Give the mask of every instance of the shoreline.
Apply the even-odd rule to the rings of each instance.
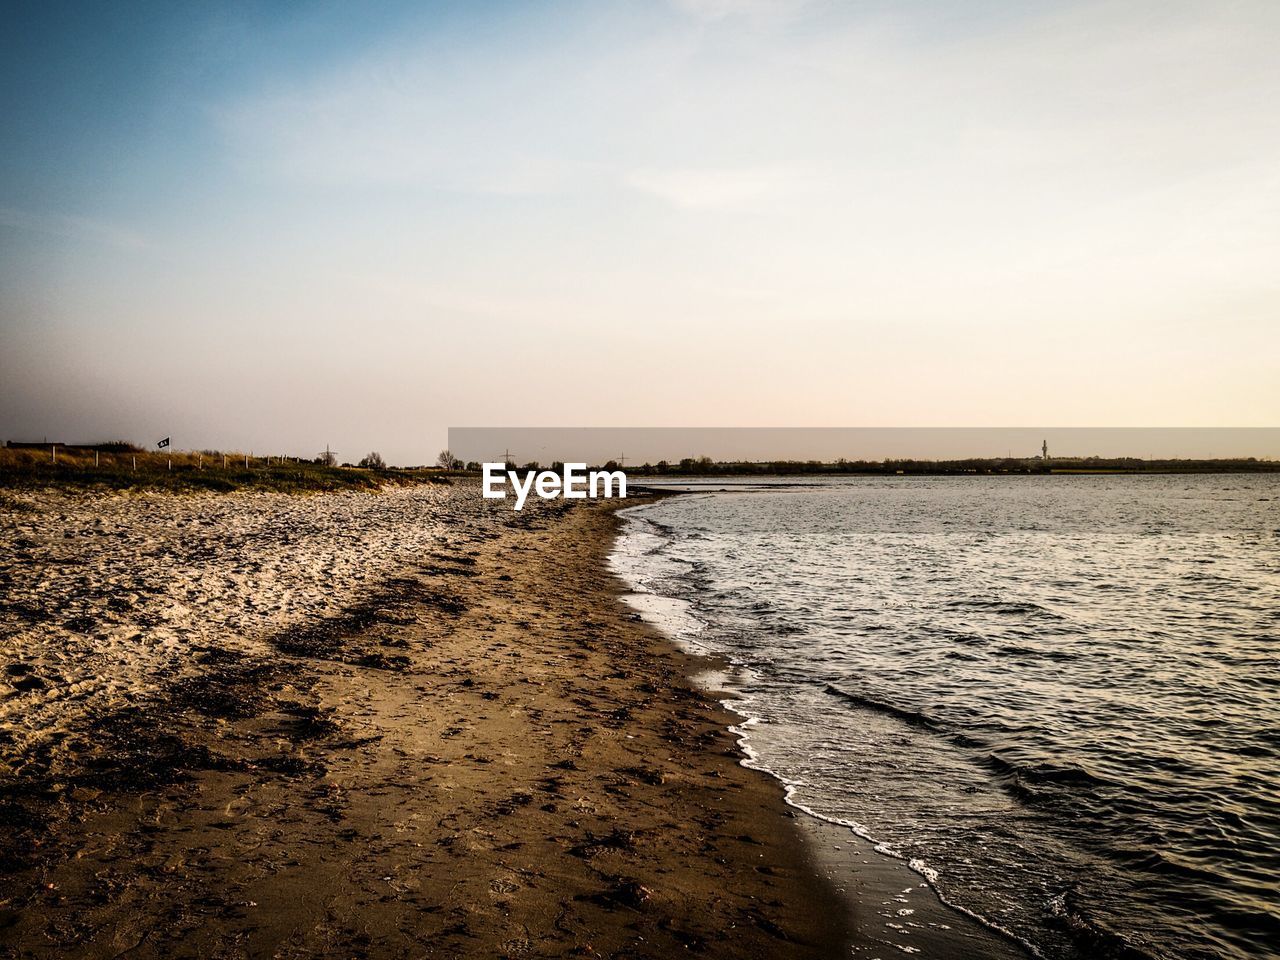
[[[338,617],[286,631],[261,650],[206,643],[192,650],[194,669],[146,697],[85,719],[62,738],[58,764],[5,774],[0,813],[8,830],[0,876],[0,956],[210,956],[214,955],[489,956],[703,956],[817,957],[847,955],[847,918],[773,783],[741,765],[726,708],[691,685],[694,661],[624,608],[605,562],[619,521],[608,509],[467,513],[448,527],[442,548],[403,569]]]
[[[257,580],[242,581],[202,599],[203,628],[179,633],[181,656],[117,663],[151,685],[145,696],[129,686],[98,710],[95,690],[52,704],[66,719],[38,748],[24,749],[12,720],[0,722],[0,956],[317,956],[613,956],[836,957],[904,950],[940,958],[1025,956],[985,928],[943,904],[921,878],[850,831],[788,804],[785,783],[752,760],[728,691],[704,679],[724,663],[684,648],[624,602],[629,588],[610,564],[630,501],[574,507],[543,502],[517,515],[460,489],[392,492],[296,499],[275,495],[155,496],[147,508],[203,517],[210,539],[166,555],[174,584],[213,578],[219,542],[237,563],[251,557],[235,511],[269,515],[253,535],[344,578],[330,587],[337,603],[262,616],[263,636],[222,614],[262,596]],[[54,581],[77,551],[88,563],[101,516],[128,526],[114,510],[133,499],[54,498],[57,523],[76,534],[42,543],[28,524],[21,549],[50,561],[41,571]],[[418,510],[418,527],[375,565],[351,560],[384,541],[388,516],[404,523]],[[7,640],[10,648],[64,645],[68,631],[37,624]],[[288,565],[264,585],[286,599],[304,583]],[[139,604],[133,611],[152,631],[174,631]],[[339,537],[327,516],[361,517]],[[31,516],[4,516],[6,538]],[[297,510],[312,518],[300,541]],[[89,593],[108,602],[115,589]],[[290,530],[277,545],[268,532]]]
[[[811,854],[811,868],[837,892],[844,906],[851,953],[856,957],[881,948],[929,957],[1016,960],[1036,955],[1029,945],[992,922],[947,902],[929,879],[901,857],[889,854],[853,823],[829,819],[807,808],[792,797],[795,785],[770,768],[752,744],[750,732],[757,718],[734,705],[740,688],[751,683],[751,675],[695,641],[671,636],[662,628],[664,622],[674,629],[675,619],[701,621],[688,601],[649,591],[640,582],[632,583],[620,572],[623,602],[639,612],[678,652],[703,666],[691,679],[701,689],[724,702],[734,721],[729,727],[742,757],[740,764],[773,782]],[[651,494],[639,503],[616,509],[624,525],[627,512],[643,518],[645,508],[661,499],[685,493],[665,490]],[[705,495],[722,491],[697,490],[684,495]],[[644,600],[660,600],[658,608]],[[618,530],[618,540],[625,536],[625,529]]]

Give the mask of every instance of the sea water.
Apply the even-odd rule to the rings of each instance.
[[[683,641],[728,659],[746,744],[757,763],[791,785],[794,803],[826,819],[846,823],[916,869],[946,901],[1013,935],[1047,958],[1126,956],[1255,958],[1280,956],[1280,475],[1167,475],[847,479],[687,493],[631,510],[613,560],[642,612]]]

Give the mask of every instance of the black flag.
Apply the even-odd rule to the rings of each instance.
[[[167,437],[157,443],[157,448],[165,448],[169,446],[171,438]]]

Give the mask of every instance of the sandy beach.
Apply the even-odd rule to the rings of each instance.
[[[739,766],[725,711],[689,686],[682,658],[620,605],[603,561],[615,520],[602,510],[487,510],[471,490],[422,489],[350,497],[95,498],[37,494],[6,503],[5,764],[0,814],[5,823],[0,938],[6,956],[422,956],[609,955],[834,956],[846,936],[835,896],[814,875],[773,783]],[[111,561],[102,541],[127,547]]]
[[[302,496],[255,492],[178,496],[146,491],[114,495],[85,495],[48,488],[6,494],[0,505],[6,546],[0,561],[0,653],[13,689],[0,705],[0,756],[18,763],[27,745],[52,744],[76,718],[149,696],[156,682],[200,672],[198,653],[212,644],[219,652],[266,656],[275,640],[289,630],[333,616],[356,604],[409,560],[469,535],[471,498],[424,484],[411,488],[389,488],[375,496],[365,492]]]

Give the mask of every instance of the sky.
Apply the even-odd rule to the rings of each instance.
[[[433,462],[451,426],[1277,426],[1280,403],[1280,8],[1275,2],[824,2],[816,0],[564,3],[18,3],[8,8],[0,53],[0,439],[173,440],[173,446],[311,455],[329,445],[347,460],[377,449],[393,464]]]

